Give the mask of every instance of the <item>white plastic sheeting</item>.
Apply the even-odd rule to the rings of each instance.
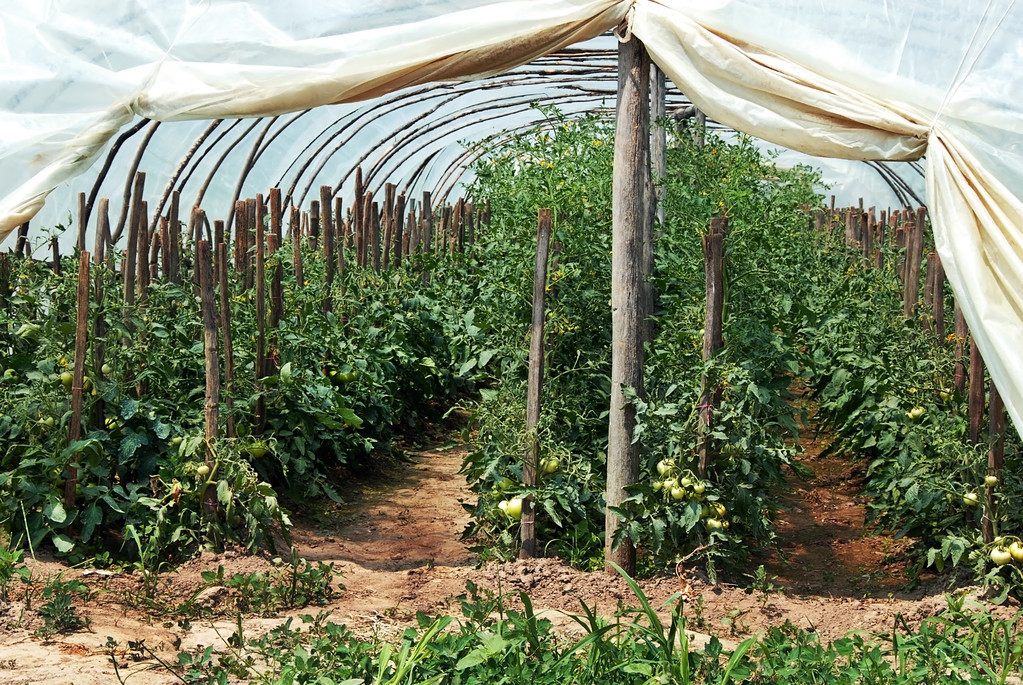
[[[716,120],[763,139],[810,154],[855,159],[913,160],[926,153],[928,201],[939,252],[968,322],[1017,427],[1023,424],[1023,163],[1018,80],[1023,79],[1023,11],[1011,0],[847,0],[841,3],[809,0],[387,0],[373,3],[271,2],[111,0],[100,11],[71,0],[7,0],[0,8],[0,230],[0,238],[37,211],[52,188],[90,165],[109,138],[136,115],[162,120],[265,115],[366,98],[412,84],[499,72],[572,42],[591,38],[626,19],[626,31],[642,40],[673,82]]]

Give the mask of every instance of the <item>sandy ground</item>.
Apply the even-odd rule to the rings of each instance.
[[[537,559],[481,568],[460,537],[470,519],[459,503],[471,496],[459,471],[466,447],[459,445],[410,453],[413,463],[393,462],[379,478],[347,485],[346,504],[334,506],[299,525],[292,535],[300,556],[310,562],[334,563],[344,587],[326,606],[306,608],[270,618],[244,617],[244,630],[249,637],[281,624],[290,616],[328,611],[333,622],[348,624],[357,634],[391,639],[414,622],[415,613],[460,615],[457,597],[465,592],[466,581],[501,592],[527,591],[535,607],[568,632],[574,624],[563,612],[579,613],[581,602],[611,614],[620,602],[636,604],[626,582],[616,575],[578,572],[556,559]],[[819,459],[819,446],[807,443],[804,460],[818,475],[812,482],[794,482],[779,527],[786,562],[777,553],[762,556],[774,590],[767,592],[726,584],[711,586],[691,569],[646,580],[640,585],[656,607],[681,591],[689,628],[701,634],[715,634],[727,644],[786,621],[818,631],[823,639],[833,639],[854,630],[888,631],[899,613],[913,623],[938,613],[946,606],[943,581],[925,578],[920,588],[904,593],[906,564],[899,554],[904,544],[865,532],[857,468],[838,459]],[[200,574],[223,565],[226,575],[270,570],[271,560],[229,552],[202,556],[161,577],[153,601],[143,601],[143,579],[137,574],[100,574],[44,560],[29,562],[39,583],[60,573],[63,580],[80,579],[93,589],[91,598],[75,608],[90,621],[88,629],[43,639],[34,634],[43,620],[19,600],[0,606],[0,684],[81,685],[116,683],[119,678],[135,685],[182,682],[154,659],[176,664],[178,652],[213,645],[222,648],[237,626],[236,597],[224,589],[209,589]],[[212,618],[183,621],[171,608],[194,597]],[[1016,607],[1001,607],[1011,616]]]

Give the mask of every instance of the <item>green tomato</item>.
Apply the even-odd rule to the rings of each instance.
[[[108,363],[104,363],[101,368],[101,373],[106,376],[110,375],[113,371],[112,367]]]
[[[1009,551],[1013,559],[1018,563],[1023,563],[1023,544],[1018,540],[1011,542],[1009,547]]]
[[[545,474],[552,474],[558,471],[560,466],[560,462],[558,458],[552,456],[552,458],[543,460],[545,464],[542,461],[542,469]]]
[[[990,488],[994,487],[998,484],[999,480],[997,476],[992,474],[988,474],[990,475],[985,476],[984,482],[986,486]]]
[[[979,502],[979,495],[975,492],[969,492],[963,495],[963,502],[969,506],[976,506]]]
[[[1010,562],[1013,558],[1010,550],[1003,547],[994,547],[990,553],[990,560],[1000,567]]]
[[[706,527],[710,530],[717,530],[722,528],[722,523],[718,519],[712,518],[706,518],[705,523]]]
[[[654,481],[653,481],[652,485],[654,492],[658,492],[663,488],[663,484],[662,481],[656,480]]]
[[[671,488],[670,491],[671,497],[676,500],[680,500],[684,498],[686,494],[684,489],[676,486]]]
[[[210,474],[211,468],[206,464],[201,464],[196,470],[197,475],[201,478],[206,478]]]
[[[518,520],[521,519],[522,507],[522,499],[517,497],[506,501],[503,508],[505,514],[510,518],[514,520]]]
[[[73,373],[65,371],[60,374],[60,380],[64,387],[70,389],[72,385],[73,381]]]
[[[675,465],[672,460],[662,460],[658,462],[656,467],[658,472],[662,476],[669,472],[673,470]]]
[[[692,486],[694,493],[698,495],[702,495],[705,492],[706,486],[702,481],[697,480]]]

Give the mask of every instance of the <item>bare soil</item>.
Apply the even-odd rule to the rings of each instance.
[[[620,604],[636,605],[628,586],[620,576],[576,571],[557,559],[539,559],[482,567],[461,538],[469,519],[461,504],[472,497],[459,470],[467,447],[452,444],[409,452],[411,462],[393,461],[379,477],[347,482],[344,505],[332,505],[297,523],[292,537],[300,556],[311,562],[332,563],[342,574],[343,588],[327,606],[308,607],[269,618],[244,616],[245,635],[252,636],[281,624],[291,616],[328,611],[333,622],[346,624],[360,635],[392,639],[414,622],[415,613],[460,615],[457,597],[465,593],[466,581],[500,592],[528,591],[534,606],[567,632],[574,624],[563,612],[580,613],[580,601],[610,615]],[[853,631],[889,631],[898,613],[914,624],[946,607],[947,579],[924,576],[915,590],[907,591],[907,564],[902,554],[909,543],[863,528],[862,467],[835,457],[821,458],[821,444],[805,439],[803,460],[817,475],[806,483],[793,477],[779,521],[780,549],[757,557],[767,573],[761,581],[710,586],[695,568],[641,581],[641,587],[656,607],[682,592],[689,629],[704,635],[716,635],[727,643],[785,621],[817,631],[825,641]],[[41,559],[29,562],[38,583],[61,574],[62,580],[81,579],[95,591],[75,609],[90,621],[87,629],[45,638],[35,635],[43,620],[19,601],[0,606],[0,684],[83,685],[118,682],[111,659],[116,657],[122,678],[137,685],[181,682],[150,655],[175,664],[177,652],[212,645],[222,648],[237,626],[236,599],[226,590],[208,589],[200,574],[223,566],[226,576],[270,570],[271,559],[230,552],[202,555],[160,578],[157,594],[146,602],[143,578],[137,573],[100,574]],[[203,605],[210,619],[184,621],[171,609],[191,599]],[[975,589],[959,589],[981,602]],[[1012,614],[1018,607],[1006,606],[995,610]],[[107,645],[110,638],[118,644],[112,651]]]

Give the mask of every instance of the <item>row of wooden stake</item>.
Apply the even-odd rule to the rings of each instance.
[[[215,220],[211,226],[203,209],[194,207],[187,223],[187,238],[183,240],[178,193],[172,193],[167,214],[148,226],[144,172],[136,173],[128,213],[126,243],[119,267],[126,327],[132,331],[131,311],[137,306],[145,307],[151,284],[161,277],[180,286],[186,279],[193,283],[200,298],[204,338],[206,373],[205,429],[208,462],[212,460],[212,444],[220,433],[221,373],[226,386],[227,438],[236,437],[232,400],[235,371],[230,316],[229,269],[240,275],[243,292],[254,288],[257,330],[254,368],[257,396],[252,425],[252,435],[261,435],[265,425],[265,405],[258,380],[277,371],[267,357],[267,330],[276,331],[284,315],[283,260],[273,259],[268,280],[267,264],[288,238],[292,243],[291,263],[297,287],[305,284],[303,248],[321,252],[324,263],[323,312],[334,310],[334,281],[344,276],[347,253],[359,268],[387,269],[399,267],[404,259],[416,254],[461,252],[474,242],[478,228],[490,222],[489,205],[479,210],[463,199],[435,210],[426,191],[419,207],[386,183],[383,206],[361,184],[361,169],[356,172],[356,196],[346,217],[341,198],[334,197],[331,186],[321,186],[319,200],[312,201],[307,212],[291,207],[287,235],[284,231],[280,189],[271,188],[266,203],[261,195],[237,202],[228,221]],[[93,277],[89,265],[104,263],[113,269],[112,250],[120,237],[110,230],[109,200],[102,198],[97,205],[94,252],[85,251],[85,195],[80,194],[79,209],[77,316],[69,436],[71,442],[81,438],[90,300],[102,304],[104,281],[100,272]],[[98,375],[105,361],[105,318],[98,316],[94,321],[92,365]],[[65,506],[74,506],[78,463],[71,462],[65,486]],[[27,257],[27,223],[20,228],[15,253]],[[100,429],[104,423],[102,402],[98,403],[92,421]],[[60,273],[59,246],[54,238],[52,269]],[[135,391],[141,395],[145,388],[138,384]]]
[[[844,243],[851,249],[861,248],[862,261],[884,269],[884,247],[892,235],[899,259],[896,269],[903,284],[903,313],[906,320],[917,320],[942,342],[954,341],[954,367],[952,385],[958,393],[966,392],[970,443],[981,445],[984,419],[988,418],[988,473],[1000,477],[1004,462],[1005,409],[999,391],[993,382],[985,383],[984,361],[968,329],[958,301],[954,303],[954,332],[946,338],[945,306],[946,276],[939,254],[933,251],[924,254],[924,235],[926,223],[926,210],[922,207],[915,210],[880,211],[879,219],[874,207],[865,211],[862,206],[835,211],[833,196],[831,213],[818,210],[815,214],[815,223],[818,231],[830,231],[836,217],[844,217]],[[985,509],[982,521],[982,533],[986,542],[993,541],[995,509],[994,486],[986,486]],[[969,341],[969,374],[965,361]],[[921,278],[924,278],[921,296]]]

